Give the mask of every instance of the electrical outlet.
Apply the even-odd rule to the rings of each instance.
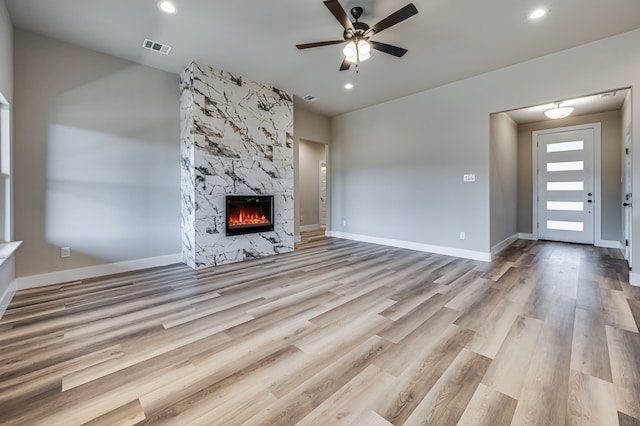
[[[63,258],[67,258],[71,256],[70,248],[68,247],[64,247],[60,248],[60,257]]]
[[[459,237],[461,240],[465,240],[466,238],[466,233],[462,231],[459,233]]]
[[[304,219],[303,215],[300,216],[300,221],[303,221]]]
[[[347,226],[347,222],[348,221],[344,220],[342,222],[343,227],[346,227]]]

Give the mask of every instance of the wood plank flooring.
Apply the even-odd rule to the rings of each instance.
[[[295,252],[196,272],[179,265],[17,292],[0,325],[0,425],[123,425],[146,424],[205,425],[578,425],[640,425],[640,288],[628,286],[627,265],[616,250],[549,242],[516,241],[491,264],[325,237],[322,231],[306,234]]]

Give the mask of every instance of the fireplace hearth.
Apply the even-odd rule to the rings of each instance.
[[[226,235],[229,236],[265,232],[274,230],[273,195],[252,195],[248,196],[236,195],[226,195]]]

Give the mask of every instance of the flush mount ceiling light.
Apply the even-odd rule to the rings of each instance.
[[[539,19],[546,15],[549,11],[549,9],[541,8],[539,8],[530,13],[529,18],[529,19],[534,20]]]
[[[570,115],[574,110],[574,108],[569,106],[561,107],[559,102],[557,103],[557,107],[544,111],[545,116],[551,119],[561,119],[566,117]]]
[[[157,3],[159,9],[165,13],[169,14],[173,14],[177,13],[177,9],[174,3],[170,1],[166,0],[162,0]]]

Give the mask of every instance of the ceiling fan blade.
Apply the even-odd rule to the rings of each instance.
[[[327,0],[323,2],[325,5],[334,16],[338,20],[345,30],[350,30],[355,31],[351,22],[348,16],[343,8],[337,0]]]
[[[370,40],[368,41],[372,48],[383,52],[397,57],[401,57],[409,51],[407,49],[401,48],[396,46],[383,43]]]
[[[346,59],[346,57],[344,58],[339,70],[342,71],[348,70],[350,68],[351,64],[351,62]]]
[[[417,9],[413,3],[409,3],[409,4],[388,16],[371,27],[367,32],[373,32],[378,33],[396,24],[405,20],[418,13]]]
[[[345,40],[333,40],[329,41],[317,42],[301,44],[295,46],[299,49],[304,49],[318,47],[343,43],[345,43]]]

